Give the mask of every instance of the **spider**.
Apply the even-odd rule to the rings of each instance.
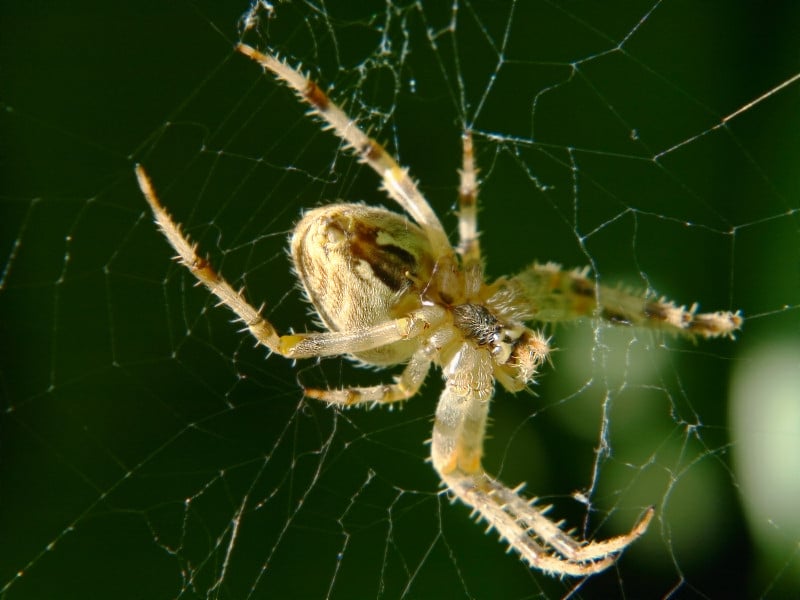
[[[512,393],[528,388],[549,353],[549,339],[525,323],[548,323],[593,316],[618,324],[646,327],[693,337],[733,336],[743,322],[739,312],[698,313],[696,304],[687,310],[670,302],[594,284],[587,270],[562,270],[556,263],[534,264],[516,275],[486,282],[476,220],[478,184],[470,130],[463,133],[458,216],[459,244],[453,248],[439,219],[408,174],[380,144],[371,138],[310,79],[275,56],[240,43],[236,48],[288,85],[381,179],[384,191],[411,217],[359,203],[343,203],[317,207],[305,213],[295,227],[290,242],[292,262],[307,297],[328,331],[280,335],[264,316],[218,274],[163,207],[143,166],[136,165],[137,180],[159,227],[184,266],[242,321],[257,341],[272,352],[290,359],[343,355],[372,366],[406,365],[391,384],[339,389],[304,389],[305,395],[340,407],[385,405],[405,400],[416,395],[433,363],[443,370],[444,388],[436,408],[431,444],[431,461],[452,501],[459,499],[498,532],[529,566],[557,576],[587,576],[607,569],[631,543],[644,534],[655,512],[650,506],[628,533],[602,541],[580,540],[544,515],[550,507],[542,508],[520,494],[486,473],[481,464],[482,448],[495,380]]]

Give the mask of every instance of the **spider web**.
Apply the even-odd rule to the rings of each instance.
[[[800,586],[800,524],[796,519],[800,343],[800,198],[798,10],[795,5],[710,2],[456,2],[291,3],[193,2],[3,7],[3,174],[0,278],[2,435],[0,455],[0,597],[230,598],[627,597],[786,597]],[[738,340],[695,344],[590,322],[550,330],[557,350],[532,395],[497,392],[486,450],[486,468],[512,486],[521,481],[583,536],[598,538],[626,532],[648,505],[656,505],[657,520],[610,571],[585,581],[554,579],[527,568],[439,491],[437,476],[425,461],[440,377],[432,374],[422,392],[400,410],[336,411],[301,397],[300,386],[385,382],[391,373],[359,369],[342,359],[296,363],[265,355],[173,261],[133,181],[133,162],[145,163],[164,202],[218,268],[283,330],[314,327],[287,264],[285,240],[301,210],[339,198],[388,205],[375,177],[312,120],[288,91],[232,49],[240,39],[303,64],[330,95],[407,165],[452,235],[462,129],[473,128],[482,180],[480,226],[490,276],[514,273],[535,259],[591,268],[601,283],[626,285],[711,309],[742,309],[747,319]]]

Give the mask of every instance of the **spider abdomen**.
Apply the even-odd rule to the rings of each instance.
[[[433,264],[429,242],[420,228],[397,213],[360,204],[336,204],[317,208],[307,212],[296,226],[291,239],[291,253],[295,269],[308,299],[313,305],[323,324],[331,331],[348,331],[366,328],[400,316],[420,306],[419,294],[414,282],[430,280]],[[392,364],[406,361],[418,346],[414,341],[402,341],[354,355],[369,364]]]

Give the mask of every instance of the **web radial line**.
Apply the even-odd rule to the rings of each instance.
[[[722,119],[721,123],[726,123],[740,115],[769,97],[792,84],[800,79],[800,73],[797,74],[780,84],[776,86],[740,108]]]

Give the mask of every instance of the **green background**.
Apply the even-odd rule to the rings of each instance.
[[[496,394],[486,467],[512,486],[521,480],[582,534],[601,538],[626,531],[649,504],[656,504],[658,519],[613,570],[585,582],[555,580],[528,569],[438,493],[438,479],[424,460],[440,378],[436,374],[402,411],[334,411],[301,397],[298,385],[340,385],[387,379],[339,360],[292,363],[265,355],[178,266],[152,223],[133,177],[134,162],[146,164],[166,205],[232,283],[242,287],[282,330],[313,327],[283,253],[286,237],[302,209],[340,198],[387,204],[374,174],[341,150],[337,139],[312,122],[290,93],[233,50],[246,2],[2,3],[1,25],[0,287],[0,598],[561,597],[702,597],[791,595],[798,581],[797,532],[788,529],[770,556],[754,546],[739,503],[740,485],[729,452],[737,443],[727,422],[728,377],[746,350],[771,337],[800,338],[799,84],[790,85],[723,125],[722,119],[800,71],[800,15],[794,3],[664,2],[488,2],[448,3],[283,3],[244,38],[299,62],[407,165],[451,233],[463,126],[473,126],[482,179],[480,225],[490,275],[510,274],[536,259],[580,266],[591,262],[602,282],[654,289],[684,304],[699,300],[706,309],[742,309],[748,319],[739,340],[701,344],[586,325],[553,330],[556,352],[534,395]],[[570,498],[572,491],[591,489],[592,513]],[[601,430],[611,445],[610,456],[594,462]]]

